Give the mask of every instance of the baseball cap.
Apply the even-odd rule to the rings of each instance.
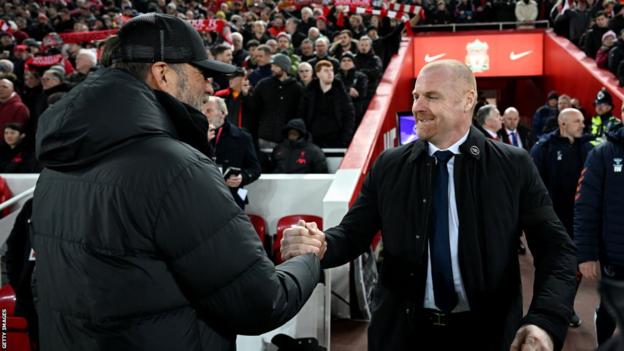
[[[133,18],[122,27],[118,33],[119,39],[121,44],[118,61],[123,62],[137,62],[150,63],[160,61],[171,63],[188,63],[201,70],[205,76],[211,76],[217,73],[230,74],[236,71],[235,66],[208,59],[206,51],[199,33],[187,22],[174,16],[157,13],[148,13]]]

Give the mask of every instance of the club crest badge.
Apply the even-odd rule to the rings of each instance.
[[[467,44],[466,47],[467,55],[466,53],[465,61],[466,65],[475,73],[482,72],[489,70],[490,66],[488,51],[489,46],[486,41],[485,43],[477,39],[476,40]]]
[[[623,159],[621,158],[614,158],[613,161],[614,172],[617,173],[622,173],[623,163]]]

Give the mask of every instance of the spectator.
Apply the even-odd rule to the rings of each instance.
[[[309,131],[314,137],[314,142],[321,148],[343,148],[348,146],[354,131],[355,115],[353,104],[341,81],[334,78],[333,66],[330,61],[322,60],[316,64],[315,69],[317,79],[308,85],[305,90],[299,108],[298,116],[302,117]]]
[[[306,38],[302,42],[299,48],[299,50],[298,54],[301,58],[302,63],[303,62],[307,62],[311,60],[315,57],[314,49],[314,45],[312,41],[311,40]]]
[[[575,45],[580,47],[580,39],[581,37],[589,27],[591,22],[591,18],[590,9],[586,1],[579,1],[573,3],[570,7],[564,11],[555,18],[555,26],[566,26],[567,38],[575,44]]]
[[[45,71],[41,79],[42,86],[46,99],[51,95],[57,92],[66,92],[70,90],[68,85],[65,83],[65,79],[64,72],[60,66],[53,66],[53,67]],[[46,109],[47,107],[47,101],[46,103]]]
[[[266,29],[266,23],[261,20],[257,20],[259,21],[255,21],[252,25],[252,39],[256,40],[261,44],[265,44],[268,39],[272,38],[267,34]]]
[[[542,131],[543,131],[542,135],[550,133],[558,128],[558,119],[557,115],[549,116],[544,120],[543,125]],[[567,95],[563,94],[558,97],[557,102],[557,114],[561,111],[567,108],[572,108],[571,98]]]
[[[367,36],[363,36],[358,43],[358,52],[355,57],[354,61],[357,69],[368,77],[367,99],[370,101],[374,95],[382,75],[383,71],[383,64],[381,59],[372,51],[372,40]]]
[[[224,44],[220,44],[212,48],[211,52],[214,59],[221,62],[228,64],[232,64],[233,56],[232,49],[230,45]],[[228,85],[228,77],[222,74],[218,74],[213,77],[213,82],[217,84],[219,89],[227,89]]]
[[[302,87],[307,87],[312,81],[314,77],[313,76],[313,70],[311,65],[307,62],[302,62],[299,64],[298,71],[298,78],[299,82],[304,86]]]
[[[483,133],[488,138],[497,141],[501,141],[499,134],[498,134],[502,127],[502,120],[499,112],[496,106],[488,104],[488,105],[483,106],[477,111],[476,118],[478,125]]]
[[[437,0],[435,10],[428,17],[429,23],[436,25],[454,23],[454,18],[449,11],[446,6],[446,2],[443,0]],[[370,29],[369,34],[370,36]]]
[[[249,80],[251,85],[255,87],[258,82],[264,78],[271,76],[271,49],[266,45],[259,45],[254,52],[255,60],[257,67],[249,76]]]
[[[608,61],[609,53],[614,44],[616,39],[616,35],[613,31],[609,30],[603,35],[602,40],[602,45],[599,49],[596,55],[595,59],[596,63],[599,68],[608,69]]]
[[[253,70],[257,68],[257,64],[255,60],[256,58],[256,51],[259,45],[260,45],[258,41],[256,40],[251,40],[246,43],[246,48],[249,54],[245,60],[242,66],[244,68],[248,70],[249,71]]]
[[[231,73],[234,67],[208,59],[201,37],[189,24],[177,18],[160,14],[147,14],[131,19],[119,31],[121,46],[117,52],[118,62],[91,75],[42,116],[37,137],[37,153],[46,168],[40,176],[34,196],[31,229],[33,247],[37,253],[37,273],[38,311],[41,325],[40,342],[49,350],[104,348],[114,344],[116,350],[230,350],[235,348],[236,333],[258,334],[273,329],[292,318],[316,285],[320,272],[318,259],[309,255],[276,268],[267,257],[247,217],[235,203],[214,163],[200,151],[207,152],[207,121],[200,112],[206,75],[216,72]],[[160,40],[168,44],[161,50]]]
[[[349,51],[342,54],[340,62],[340,70],[336,76],[344,85],[348,95],[350,96],[354,106],[355,112],[355,130],[360,122],[366,111],[368,101],[367,97],[368,89],[368,80],[367,76],[355,68],[354,59],[355,59],[355,55]]]
[[[291,45],[291,40],[290,35],[284,32],[280,32],[276,38],[278,46],[278,52],[285,55],[289,57],[291,61],[291,67],[289,71],[290,75],[296,75],[298,66],[300,62],[300,57],[296,54],[292,44]]]
[[[0,78],[0,125],[3,126],[9,123],[18,123],[23,124],[27,123],[30,114],[28,109],[20,97],[15,91],[13,82],[6,78]]]
[[[24,126],[19,123],[7,123],[3,129],[4,139],[3,137],[4,142],[1,146],[0,151],[0,173],[32,173],[39,172],[39,168],[36,161],[34,153],[26,148],[25,147],[24,140],[26,136]]]
[[[466,23],[473,22],[474,20],[475,8],[471,0],[461,0],[457,2],[455,10],[455,18],[458,23]]]
[[[624,73],[624,67],[620,70],[620,64],[624,58],[624,30],[619,32],[619,36],[617,40],[609,52],[608,61],[608,68],[618,79],[624,75],[618,73]],[[620,79],[620,80],[620,87],[624,81]]]
[[[316,64],[322,60],[330,61],[335,72],[339,71],[339,62],[334,58],[329,56],[329,40],[324,37],[320,37],[315,42],[315,57],[308,61],[312,66],[312,67],[316,67]]]
[[[80,49],[76,57],[76,71],[71,75],[67,79],[71,84],[76,85],[86,79],[87,75],[95,69],[97,62],[96,54],[94,50],[84,49]]]
[[[349,16],[348,27],[352,33],[352,37],[358,38],[366,34],[366,28],[363,23],[363,19],[361,15],[357,14],[352,14]]]
[[[308,30],[308,34],[307,38],[311,40],[312,42],[316,43],[316,40],[322,37],[324,37],[316,27],[312,27]]]
[[[277,173],[328,173],[327,162],[324,153],[319,147],[312,143],[312,139],[307,131],[303,120],[297,118],[289,121],[283,129],[285,139],[273,149],[271,159],[275,165],[274,172]]]
[[[534,28],[534,23],[537,18],[538,14],[538,8],[537,3],[533,0],[517,0],[515,7],[515,11],[516,21],[519,22],[518,28]]]
[[[0,32],[0,59],[9,59],[12,55],[15,45],[14,39],[12,35],[10,33],[6,32]]]
[[[298,30],[299,20],[295,18],[291,17],[286,20],[286,33],[290,35],[290,39],[292,44],[294,48],[299,48],[303,40],[306,39],[306,35]]]
[[[548,95],[546,104],[537,109],[533,116],[532,123],[532,133],[534,138],[538,139],[541,135],[545,133],[546,125],[547,121],[555,119],[558,113],[557,108],[559,94],[555,91],[551,91]]]
[[[606,14],[602,11],[598,11],[594,18],[595,24],[585,33],[581,39],[581,43],[583,50],[588,57],[595,58],[598,50],[602,44],[602,37],[608,30],[608,18]]]
[[[533,144],[529,128],[519,124],[519,113],[517,109],[513,107],[509,107],[504,112],[502,119],[503,123],[503,127],[500,132],[502,141],[508,144],[528,150],[530,150]]]
[[[573,225],[574,202],[578,181],[586,159],[591,147],[590,136],[583,136],[584,118],[578,109],[566,108],[560,112],[558,118],[559,128],[554,131],[543,136],[531,150],[531,155],[552,200],[555,212],[573,241],[574,238]],[[580,326],[581,321],[575,312],[570,319],[570,326],[575,328]],[[577,289],[580,282],[577,278]]]
[[[331,27],[326,17],[321,15],[321,16],[316,17],[316,27],[322,36],[324,36],[330,38],[333,36],[334,32]]]
[[[225,101],[228,113],[227,118],[234,126],[245,129],[253,136],[257,135],[257,122],[251,115],[251,102],[250,85],[249,80],[245,77],[245,73],[243,69],[236,69],[238,70],[229,76],[229,87],[225,89],[215,92],[214,96],[221,97]]]
[[[216,129],[215,133],[216,137],[210,141],[215,151],[215,161],[222,171],[225,178],[225,182],[238,206],[242,209],[249,203],[247,192],[243,187],[253,182],[260,177],[260,164],[256,155],[254,144],[250,134],[229,122],[226,118],[228,111],[224,100],[218,97],[210,96],[203,108],[209,123]]]
[[[591,128],[590,132],[594,139],[591,144],[595,146],[599,145],[605,141],[605,132],[610,129],[611,125],[621,123],[618,119],[614,117],[612,113],[613,105],[612,98],[609,92],[604,87],[598,92],[594,102],[596,114],[591,118]]]
[[[310,28],[314,26],[316,21],[313,17],[313,13],[311,9],[308,7],[303,7],[300,12],[301,14],[301,21],[298,26],[298,30],[302,33],[307,34]]]
[[[357,42],[352,39],[352,35],[350,30],[342,30],[339,34],[336,39],[337,39],[332,46],[331,52],[331,56],[337,59],[341,58],[343,53],[348,52],[355,54],[358,53]]]
[[[624,146],[624,127],[621,123],[612,125],[606,133],[606,141],[591,151],[586,161],[584,170],[579,181],[574,211],[574,232],[578,253],[579,270],[585,279],[596,280],[601,278],[615,280],[619,282],[624,281],[624,218],[622,214],[624,210],[624,180],[623,174]],[[595,316],[596,333],[599,346],[604,346],[606,341],[613,335],[616,323],[604,303],[600,303],[597,308]],[[620,116],[624,117],[624,110]]]
[[[278,54],[273,57],[271,65],[270,64],[272,75],[260,81],[254,90],[253,97],[253,106],[254,114],[258,120],[258,144],[261,149],[273,149],[282,139],[281,130],[288,120],[296,116],[297,108],[301,98],[303,89],[300,83],[288,74],[291,64],[290,59],[286,56],[282,54]]]
[[[34,23],[28,31],[30,37],[38,41],[42,41],[44,37],[50,33],[56,30],[50,25],[48,17],[43,13],[39,13],[37,16],[36,23]]]
[[[243,48],[243,36],[239,33],[232,33],[231,37],[232,41],[233,49],[233,54],[232,52],[233,57],[232,62],[237,66],[242,67],[245,60],[249,55],[248,51]]]
[[[620,3],[616,3],[613,9],[613,15],[609,21],[608,24],[608,28],[615,33],[620,33],[621,30],[624,29],[624,5],[623,7]]]

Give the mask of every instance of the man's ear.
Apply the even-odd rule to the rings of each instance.
[[[169,86],[171,83],[169,80],[167,75],[171,69],[166,63],[162,62],[157,62],[150,66],[147,79],[148,83],[153,89],[157,89],[163,91],[167,91]]]
[[[464,107],[464,111],[468,112],[469,111],[474,107],[476,100],[476,92],[472,89],[470,89],[470,90],[466,92],[464,101],[465,103]]]

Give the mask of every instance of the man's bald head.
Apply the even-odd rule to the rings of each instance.
[[[8,79],[4,78],[0,80],[0,102],[2,102],[6,101],[10,98],[11,98],[14,92],[14,85],[12,81]]]
[[[441,60],[439,61],[435,61],[424,66],[421,70],[420,74],[428,70],[444,70],[448,72],[453,79],[454,77],[453,84],[461,83],[466,90],[475,90],[476,92],[477,87],[476,80],[473,73],[468,66],[461,62],[456,60]]]
[[[559,132],[562,137],[568,137],[571,141],[575,138],[579,138],[583,135],[584,123],[584,117],[582,113],[578,110],[574,108],[566,108],[560,112],[559,117],[558,115]]]
[[[575,118],[579,116],[582,118],[583,116],[581,112],[578,109],[574,108],[565,108],[559,113],[558,118],[559,123],[563,122],[561,121],[566,121],[572,118]]]
[[[502,119],[503,119],[503,123],[506,129],[513,131],[518,127],[519,121],[519,111],[514,107],[508,107],[504,112]]]

